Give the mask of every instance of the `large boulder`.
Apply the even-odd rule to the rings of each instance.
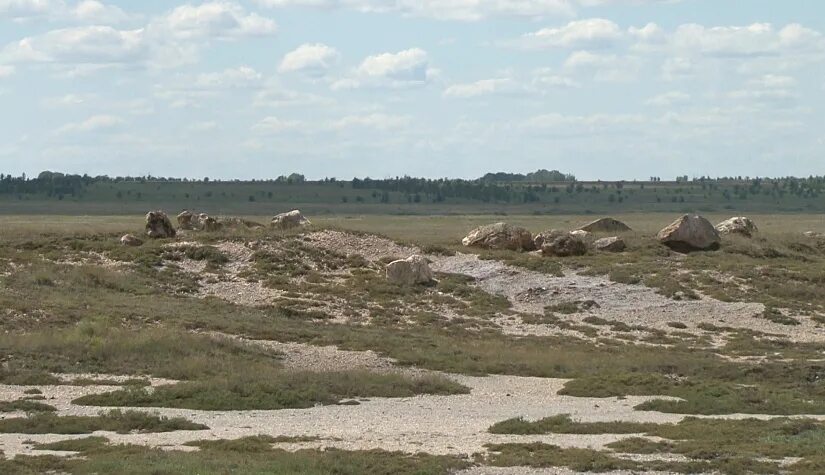
[[[631,227],[613,218],[607,217],[598,219],[579,228],[579,230],[595,233],[615,233],[632,231]]]
[[[138,247],[142,245],[143,241],[132,234],[126,234],[120,238],[121,245],[125,246],[134,247]]]
[[[592,243],[595,250],[606,252],[622,252],[626,249],[626,245],[623,239],[619,237],[608,237],[599,239]]]
[[[479,227],[471,231],[462,241],[463,246],[491,249],[523,251],[531,251],[535,249],[533,242],[532,234],[524,228],[501,222]]]
[[[715,228],[717,232],[723,235],[738,234],[749,238],[758,232],[758,229],[754,222],[749,218],[745,217],[733,217],[718,224]]]
[[[414,255],[406,259],[393,261],[386,266],[386,279],[391,283],[401,285],[410,285],[430,283],[433,279],[433,275],[428,262],[424,257],[418,255]]]
[[[280,229],[290,229],[303,226],[307,226],[312,223],[305,217],[302,214],[299,210],[293,210],[289,212],[276,215],[271,222],[271,226]]]
[[[182,230],[196,230],[198,227],[197,219],[195,214],[188,210],[184,210],[179,214],[177,216],[178,228]]]
[[[146,226],[145,224],[146,234],[151,238],[171,238],[176,236],[176,231],[167,215],[162,211],[149,211],[146,216]]]
[[[584,240],[578,236],[568,232],[554,230],[540,234],[541,238],[537,238],[537,242],[541,242],[540,249],[543,255],[561,257],[576,256],[580,256],[587,253],[587,246]]]
[[[659,232],[657,236],[660,242],[674,250],[680,252],[687,252],[699,250],[714,250],[719,248],[721,241],[720,235],[708,220],[698,215],[684,215]]]

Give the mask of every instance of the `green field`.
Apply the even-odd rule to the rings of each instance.
[[[736,179],[671,182],[555,182],[547,183],[404,179],[400,180],[346,181],[324,181],[289,183],[273,181],[235,182],[176,181],[149,179],[122,181],[88,179],[84,181],[77,177],[78,183],[35,179],[18,183],[0,181],[0,214],[63,214],[118,215],[144,212],[150,209],[163,209],[171,213],[186,208],[217,214],[269,215],[295,208],[314,215],[383,214],[448,215],[481,214],[542,215],[646,212],[763,213],[808,213],[825,211],[825,179]]]

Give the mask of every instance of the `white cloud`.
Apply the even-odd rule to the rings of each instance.
[[[102,65],[120,63],[129,63],[152,67],[173,67],[195,62],[201,46],[213,40],[222,40],[274,34],[276,29],[274,21],[246,11],[241,5],[232,2],[212,1],[197,6],[183,5],[149,22],[146,27],[127,30],[120,30],[107,25],[96,25],[57,29],[39,35],[26,37],[5,47],[0,53],[0,62],[40,62],[74,64]],[[86,1],[79,4],[73,11],[91,21],[98,17],[120,16],[115,9],[95,1]]]
[[[202,89],[248,88],[259,84],[263,77],[262,74],[247,66],[241,66],[236,68],[232,68],[219,72],[199,74],[194,81],[194,87]]]
[[[535,88],[542,89],[573,88],[580,88],[581,84],[574,80],[568,77],[558,75],[551,68],[540,68],[534,72],[532,83]]]
[[[609,55],[597,54],[586,51],[577,51],[572,53],[566,60],[564,64],[564,68],[572,72],[576,72],[591,75],[594,80],[604,82],[626,82],[634,80],[638,75],[641,66],[641,62],[640,58],[629,56],[622,57],[611,54]]]
[[[179,40],[216,39],[224,39],[254,36],[265,36],[275,34],[277,28],[274,21],[254,13],[249,13],[238,3],[223,1],[213,1],[197,5],[183,5],[174,9],[163,16],[154,20],[149,26],[149,30],[154,34],[166,36]]]
[[[622,132],[643,125],[646,121],[643,116],[630,114],[597,114],[582,116],[552,113],[533,117],[525,121],[522,125],[526,130],[540,133],[544,135],[560,137],[573,137]]]
[[[132,62],[146,59],[149,51],[145,38],[145,31],[140,29],[121,31],[108,26],[86,26],[49,31],[41,36],[27,37],[6,46],[0,53],[0,58],[12,62],[92,63],[97,64]]]
[[[340,55],[336,49],[323,44],[317,43],[315,44],[303,44],[296,49],[286,54],[279,66],[279,72],[300,72],[315,77],[319,77],[325,75],[327,71],[339,61]]]
[[[605,48],[612,46],[622,39],[623,33],[617,24],[609,20],[596,18],[583,20],[573,21],[562,27],[556,28],[545,28],[522,36],[518,44],[524,47],[531,48],[562,47],[564,48],[593,49]]]
[[[410,116],[391,115],[383,113],[372,113],[363,115],[350,115],[334,121],[330,124],[333,129],[343,129],[359,127],[380,130],[387,130],[401,128],[408,126],[411,122]]]
[[[286,7],[297,6],[330,9],[339,8],[368,13],[398,13],[407,16],[431,18],[439,20],[468,21],[478,21],[486,18],[511,16],[532,18],[557,17],[571,17],[576,14],[570,0],[400,0],[256,0],[259,5],[270,7]]]
[[[782,88],[786,89],[795,87],[798,81],[794,78],[789,76],[768,74],[757,78],[751,79],[748,83],[751,87],[768,88]]]
[[[681,104],[690,101],[691,97],[689,94],[679,91],[673,91],[665,93],[653,97],[646,102],[646,104],[659,107],[669,107],[677,104]]]
[[[62,96],[44,98],[41,102],[42,106],[48,108],[58,108],[78,106],[88,102],[89,98],[87,95],[79,94],[67,94]]]
[[[4,78],[9,77],[15,74],[16,70],[17,69],[13,66],[9,65],[4,65],[0,64],[0,78]]]
[[[299,106],[303,107],[310,106],[329,106],[336,102],[332,99],[310,93],[300,92],[286,89],[277,84],[268,85],[268,86],[257,94],[254,100],[253,105],[257,107],[292,107]]]
[[[335,82],[332,86],[334,90],[364,87],[406,87],[426,84],[434,76],[435,72],[429,65],[428,53],[419,48],[412,48],[395,53],[385,53],[366,57],[352,75]]]
[[[673,57],[665,60],[662,66],[662,76],[666,81],[671,81],[693,77],[696,71],[696,66],[693,60],[683,57]]]
[[[456,84],[449,87],[443,93],[444,97],[459,98],[469,98],[486,95],[499,94],[516,94],[525,92],[524,88],[511,78],[495,78],[493,79],[486,79],[464,84]]]
[[[253,131],[264,134],[276,134],[303,128],[305,124],[301,121],[295,120],[286,120],[271,116],[263,119],[252,127]]]
[[[671,36],[670,41],[672,48],[680,51],[714,57],[731,58],[744,58],[777,55],[781,53],[815,51],[822,52],[825,44],[820,33],[797,24],[790,24],[777,31],[770,23],[756,23],[746,26],[729,26],[707,27],[696,24],[681,25]]]
[[[83,0],[69,10],[69,16],[81,22],[92,23],[97,25],[104,24],[114,24],[123,22],[130,19],[130,15],[120,8],[113,5],[108,5],[96,0]]]
[[[642,28],[631,27],[628,29],[628,33],[639,41],[646,43],[663,43],[666,39],[666,35],[664,30],[655,23],[649,23]]]
[[[46,15],[51,9],[60,7],[61,2],[50,0],[0,0],[0,17],[6,17],[14,19],[18,19]]]
[[[116,128],[125,123],[124,120],[116,116],[108,115],[95,115],[83,121],[66,124],[55,131],[59,134],[64,134],[87,133],[110,130]]]

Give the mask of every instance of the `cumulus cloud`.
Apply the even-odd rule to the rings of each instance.
[[[194,87],[202,89],[248,88],[259,84],[263,77],[260,73],[248,66],[242,66],[235,68],[230,68],[219,72],[199,74],[194,81]]]
[[[98,64],[132,62],[146,59],[149,49],[145,40],[145,30],[118,30],[108,26],[85,26],[72,28],[53,30],[39,36],[27,37],[6,46],[0,53],[0,58],[12,62],[93,63]]]
[[[5,17],[15,19],[19,19],[45,15],[52,9],[60,7],[62,2],[54,0],[0,0],[0,17]]]
[[[183,5],[176,8],[149,24],[149,29],[156,34],[165,35],[175,39],[191,40],[196,39],[224,39],[254,36],[265,36],[275,34],[277,28],[274,21],[254,13],[249,13],[240,5],[236,3],[223,1],[214,1],[196,5]]]
[[[427,52],[419,48],[412,48],[395,53],[383,53],[365,58],[351,76],[338,80],[332,85],[332,89],[350,89],[362,87],[406,87],[427,84],[436,72],[429,65]]]
[[[107,115],[96,115],[80,122],[69,123],[56,130],[57,134],[67,134],[88,133],[112,130],[125,123],[125,121],[117,116]]]
[[[544,28],[532,33],[524,34],[517,44],[529,48],[542,48],[555,47],[585,49],[598,49],[612,46],[622,39],[624,34],[616,23],[605,19],[594,18],[590,19],[573,21],[564,26],[556,28]]]
[[[83,0],[69,10],[69,16],[79,21],[84,22],[98,24],[114,24],[124,22],[130,19],[130,15],[117,6],[105,4],[96,0]]]
[[[538,89],[576,88],[580,88],[582,84],[568,77],[559,75],[552,68],[540,68],[533,73],[532,85]]]
[[[329,69],[335,65],[340,59],[340,55],[337,50],[324,44],[318,43],[313,44],[303,44],[296,49],[286,54],[280,64],[279,69],[280,72],[299,72],[314,77],[320,77],[325,75]]]
[[[277,134],[302,128],[305,126],[304,122],[296,120],[286,120],[271,116],[270,117],[266,117],[253,126],[253,131],[264,134]]]
[[[346,116],[332,122],[330,126],[334,129],[363,128],[367,128],[381,131],[386,130],[402,128],[410,124],[412,120],[410,116],[395,115],[380,113],[369,113],[371,114],[353,115]]]
[[[276,8],[296,6],[329,9],[337,8],[369,13],[399,13],[406,16],[431,18],[439,20],[468,21],[478,21],[486,18],[511,16],[532,18],[555,17],[571,17],[575,15],[575,10],[570,0],[398,0],[255,0],[259,5]]]
[[[591,76],[593,80],[604,82],[625,82],[634,80],[638,76],[641,66],[641,62],[640,58],[629,56],[620,56],[613,54],[597,54],[587,51],[574,51],[566,60],[563,67],[570,72]]]
[[[486,79],[464,84],[456,84],[449,87],[443,93],[444,97],[459,98],[469,98],[486,95],[499,94],[515,94],[525,92],[523,87],[511,78],[495,78],[493,79]]]
[[[200,47],[212,40],[223,40],[274,34],[276,30],[274,21],[246,11],[240,4],[214,0],[197,6],[185,5],[176,8],[150,21],[146,27],[133,29],[118,29],[108,25],[95,25],[56,29],[42,34],[27,37],[7,45],[0,52],[0,60],[9,63],[41,62],[71,64],[103,65],[117,63],[131,63],[157,67],[177,66],[195,61]],[[84,1],[77,5],[75,11],[91,20],[101,15],[117,15],[117,11],[96,1]]]

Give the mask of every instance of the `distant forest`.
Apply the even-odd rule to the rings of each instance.
[[[174,178],[149,176],[121,177],[77,175],[46,171],[35,177],[0,174],[0,213],[46,213],[51,212],[110,213],[133,212],[154,207],[167,209],[186,208],[233,212],[266,213],[271,209],[299,206],[323,213],[509,213],[572,213],[636,211],[697,211],[746,210],[770,212],[825,212],[825,177],[813,176],[805,178],[697,177],[680,176],[669,182],[657,177],[636,181],[578,181],[575,176],[557,171],[539,170],[528,174],[490,173],[476,179],[435,179],[404,177],[376,179],[368,178],[308,180],[299,173],[261,180],[227,180]]]

